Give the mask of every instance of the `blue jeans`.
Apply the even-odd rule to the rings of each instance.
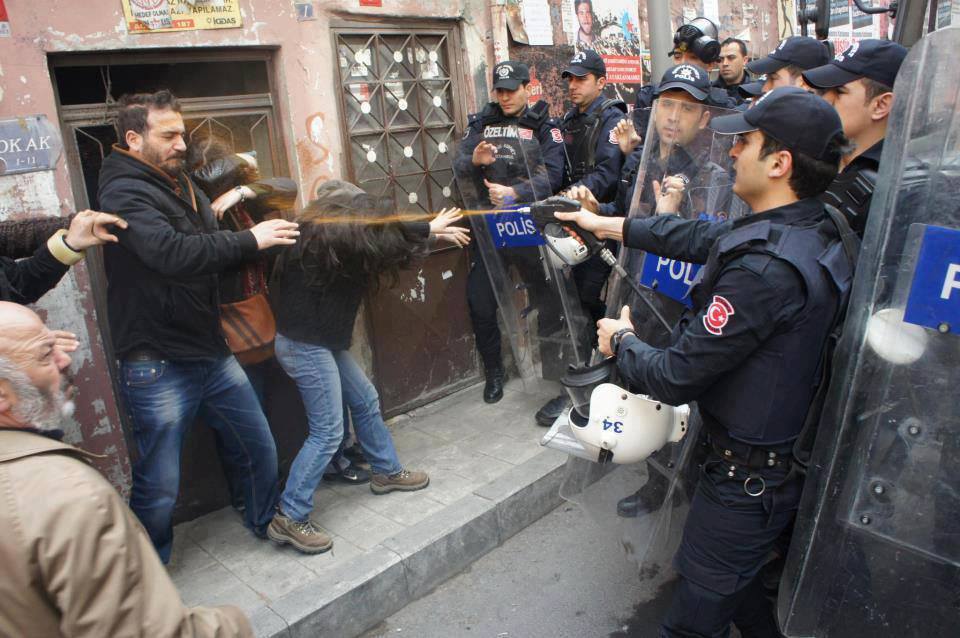
[[[120,362],[121,391],[133,425],[133,434],[138,454],[133,466],[133,481],[130,506],[146,529],[164,563],[169,560],[173,537],[172,518],[179,488],[181,450],[186,432],[198,416],[217,431],[224,445],[223,457],[239,484],[245,503],[245,525],[262,537],[275,511],[278,495],[277,453],[274,440],[256,395],[245,373],[233,356],[217,360],[193,362],[160,360]]]
[[[341,445],[344,433],[344,403],[349,407],[356,434],[373,472],[390,475],[402,470],[390,433],[383,420],[377,391],[347,350],[333,351],[322,346],[293,341],[278,333],[275,342],[276,359],[297,385],[304,404],[308,425],[308,436],[293,462],[279,503],[284,514],[297,521],[307,521],[313,506],[313,494],[320,482],[323,471]]]

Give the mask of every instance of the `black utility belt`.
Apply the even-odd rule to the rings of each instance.
[[[723,460],[750,470],[781,468],[788,468],[793,464],[792,445],[780,445],[768,447],[750,445],[733,439],[719,428],[708,427],[707,438],[714,452]]]

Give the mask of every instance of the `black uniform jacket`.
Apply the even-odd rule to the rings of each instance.
[[[171,360],[213,360],[230,354],[220,327],[217,273],[256,255],[257,243],[252,231],[219,231],[208,199],[184,172],[176,179],[118,147],[103,162],[100,178],[100,204],[102,209],[122,217],[130,224],[127,230],[115,230],[120,243],[104,246],[104,257],[108,286],[109,321],[116,355],[121,358],[135,349],[148,348]]]
[[[712,216],[719,211],[729,212],[732,196],[732,181],[729,175],[722,167],[703,158],[694,157],[684,148],[675,146],[664,166],[662,160],[658,157],[655,164],[646,173],[639,204],[645,210],[631,212],[644,146],[640,145],[626,159],[618,185],[617,194],[612,202],[600,204],[598,213],[605,216],[627,216],[631,214],[642,216],[653,214],[657,210],[652,181],[661,181],[665,176],[683,175],[686,179],[686,194],[681,204],[680,215],[687,218],[694,214],[705,213]]]
[[[826,218],[822,203],[810,198],[762,213],[723,223],[681,219],[670,215],[624,221],[624,245],[675,259],[706,264],[693,294],[694,308],[682,318],[673,335],[671,346],[655,349],[631,335],[624,336],[617,354],[617,365],[622,375],[635,389],[674,406],[696,400],[705,421],[727,428],[732,436],[748,443],[782,443],[798,435],[819,376],[819,358],[840,299],[828,272],[843,255],[833,225]],[[780,258],[770,250],[774,235],[804,244],[804,254]]]
[[[744,102],[744,100],[738,89],[742,85],[750,83],[754,81],[745,70],[741,81],[733,84],[728,85],[722,77],[718,77],[711,85],[711,86],[725,91],[729,97],[739,104]]]
[[[547,115],[547,104],[541,100],[527,110],[519,117],[507,117],[497,102],[491,102],[479,113],[469,115],[468,124],[457,157],[457,172],[461,175],[474,173],[477,179],[478,193],[486,193],[483,177],[494,183],[512,186],[517,194],[517,203],[527,203],[550,196],[560,190],[563,178],[565,161],[563,139],[556,120]],[[472,163],[472,152],[481,141],[495,139],[505,142],[512,138],[520,141],[536,139],[541,157],[524,157],[521,150],[502,149],[494,163],[487,167],[474,167]],[[532,144],[525,147],[532,149]],[[533,130],[534,121],[537,128]]]
[[[567,175],[565,179],[569,186],[581,184],[587,187],[601,203],[614,198],[624,158],[613,132],[614,127],[625,117],[623,102],[618,102],[619,106],[610,106],[599,113],[600,120],[593,153],[593,162],[584,175],[574,180],[574,176]],[[561,127],[567,139],[567,154],[572,164],[577,164],[576,158],[585,155],[584,149],[577,148],[584,140],[570,139],[569,131],[578,127],[578,120],[599,112],[606,99],[602,94],[591,103],[587,110],[582,113],[576,107],[567,112],[561,120]]]

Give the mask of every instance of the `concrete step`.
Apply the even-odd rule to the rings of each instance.
[[[559,492],[566,456],[537,445],[545,430],[534,424],[533,412],[556,393],[556,385],[510,382],[502,402],[492,406],[482,403],[477,385],[393,420],[390,424],[402,463],[412,469],[424,469],[431,474],[431,486],[419,492],[374,496],[366,486],[322,485],[316,493],[313,520],[335,536],[333,551],[312,557],[252,537],[229,508],[177,527],[170,571],[187,605],[235,604],[248,612],[258,637],[315,636],[353,638],[467,568],[473,562],[555,508],[561,501]]]

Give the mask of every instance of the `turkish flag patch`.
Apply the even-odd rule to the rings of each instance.
[[[611,129],[611,130],[608,137],[608,141],[612,144],[617,145],[618,143],[618,138],[615,129]]]
[[[533,132],[531,129],[523,128],[519,128],[519,135],[520,139],[527,140],[533,140]]]
[[[561,131],[557,128],[551,128],[550,132],[552,140],[556,143],[563,143],[564,141]]]
[[[734,307],[728,300],[721,296],[715,295],[711,303],[707,309],[703,317],[703,323],[707,331],[714,335],[722,335],[722,331],[729,321],[729,317],[735,314]]]

